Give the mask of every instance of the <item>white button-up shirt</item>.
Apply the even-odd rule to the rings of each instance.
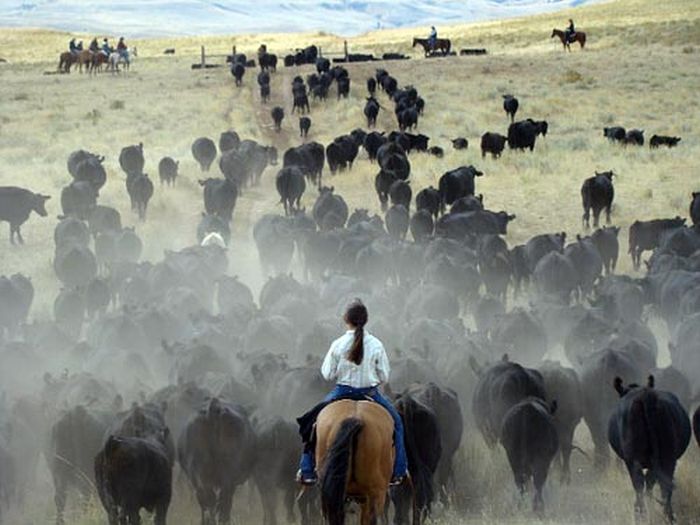
[[[390,367],[387,355],[384,347],[380,340],[364,330],[364,337],[363,341],[364,355],[360,366],[346,359],[351,349],[355,334],[354,330],[348,330],[345,334],[332,343],[321,367],[321,373],[326,380],[331,381],[335,380],[337,384],[349,386],[355,388],[365,388],[374,387],[389,380]]]

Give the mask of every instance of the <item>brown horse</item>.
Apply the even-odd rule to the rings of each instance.
[[[70,68],[71,70],[72,65],[76,63],[78,59],[78,57],[70,52],[64,52],[60,54],[59,62],[57,70],[62,73],[70,73]]]
[[[89,72],[90,67],[92,60],[92,52],[88,50],[83,50],[78,53],[76,61],[78,65],[80,73],[83,73],[83,67],[85,67],[86,72]]]
[[[394,458],[393,441],[394,423],[388,412],[378,404],[367,401],[340,400],[329,405],[319,413],[316,425],[317,442],[316,449],[316,462],[319,474],[323,514],[328,525],[343,525],[345,518],[345,502],[349,499],[356,501],[361,507],[361,525],[374,525],[383,513],[392,472]]]
[[[559,37],[565,50],[571,51],[570,43],[567,39],[566,32],[554,28],[552,34],[550,38]],[[573,42],[578,42],[583,50],[585,46],[586,40],[586,32],[577,31],[574,35]]]
[[[90,73],[95,74],[102,71],[102,66],[108,63],[108,58],[103,52],[92,53],[90,68]]]
[[[424,48],[425,55],[426,57],[432,52],[439,50],[444,56],[450,53],[451,47],[451,41],[448,39],[443,39],[439,38],[435,40],[434,48],[430,43],[429,39],[418,38],[414,38],[412,48],[419,44]]]

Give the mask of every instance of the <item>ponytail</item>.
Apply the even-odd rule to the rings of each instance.
[[[357,299],[347,307],[344,317],[346,323],[355,329],[354,337],[352,345],[347,357],[347,359],[357,365],[362,363],[364,355],[364,347],[363,343],[364,337],[364,327],[368,319],[368,312],[361,300]]]

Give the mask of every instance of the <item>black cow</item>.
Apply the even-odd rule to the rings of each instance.
[[[238,197],[238,189],[235,183],[227,179],[218,179],[211,178],[204,180],[200,180],[199,183],[203,188],[203,195],[206,214],[215,214],[230,222],[232,218],[233,211]]]
[[[606,223],[610,223],[611,208],[614,197],[614,189],[612,181],[614,174],[611,170],[606,172],[596,172],[595,176],[585,180],[581,189],[582,203],[584,211],[582,221],[586,227],[590,228],[590,211],[593,210],[594,223],[594,227],[598,228],[600,212],[605,209],[606,213]]]
[[[598,229],[591,234],[591,239],[600,254],[606,275],[614,273],[616,266],[619,253],[619,245],[618,238],[620,227],[604,227]]]
[[[633,130],[628,130],[625,136],[624,141],[624,145],[629,145],[644,146],[644,135],[643,137],[644,130],[632,129]]]
[[[304,138],[306,138],[310,129],[311,125],[311,120],[309,117],[303,116],[305,117],[300,117],[299,122],[300,136]]]
[[[386,143],[388,139],[384,136],[384,132],[369,132],[365,137],[363,141],[363,146],[367,153],[370,161],[376,160],[380,147]]]
[[[479,196],[471,195],[458,199],[454,202],[450,208],[450,213],[466,213],[466,212],[482,210],[484,209],[483,200],[483,194],[477,195]]]
[[[145,163],[143,152],[143,143],[139,143],[138,145],[133,145],[125,147],[121,150],[119,157],[119,164],[123,171],[128,175],[137,175],[142,174]]]
[[[288,166],[279,171],[276,178],[276,187],[280,197],[280,203],[284,204],[285,215],[291,215],[295,209],[300,209],[300,200],[306,188],[306,184],[304,175],[298,167],[294,166]]]
[[[344,98],[348,98],[350,91],[350,78],[346,76],[342,76],[339,78],[337,78],[337,99]]]
[[[390,185],[389,192],[389,196],[392,204],[397,205],[397,204],[402,205],[408,210],[410,210],[410,205],[412,197],[412,190],[409,181],[397,180]]]
[[[539,369],[544,381],[544,385],[548,398],[557,402],[557,410],[554,416],[554,424],[557,430],[561,455],[561,480],[567,484],[571,482],[570,465],[570,458],[573,447],[574,432],[583,416],[581,388],[577,373],[574,369],[563,367],[559,362],[545,361]]]
[[[138,215],[141,220],[145,220],[148,204],[154,192],[154,187],[152,182],[147,174],[141,174],[137,175],[131,175],[127,176],[126,185],[127,191],[130,197],[132,209],[137,211]]]
[[[20,244],[24,243],[20,230],[21,226],[25,223],[32,211],[36,212],[40,217],[47,217],[47,212],[45,206],[46,201],[51,198],[22,188],[5,186],[0,188],[0,221],[7,221],[10,225],[10,240],[13,245],[15,242],[15,236]]]
[[[651,149],[659,148],[661,146],[666,146],[669,148],[675,147],[682,139],[679,137],[675,137],[658,135],[654,134],[649,141],[649,145]]]
[[[503,235],[507,234],[507,229],[508,223],[517,217],[504,211],[496,212],[485,210],[478,210],[476,211],[443,215],[437,222],[435,226],[435,230],[436,234],[456,240],[463,240],[470,235],[481,235],[486,234]]]
[[[693,415],[692,423],[693,431],[699,446],[700,446],[700,407],[698,407]]]
[[[98,191],[105,185],[107,175],[103,165],[104,157],[98,157],[92,154],[91,156],[79,162],[75,167],[73,178],[77,181],[87,181]]]
[[[504,418],[507,412],[518,403],[529,397],[535,397],[543,400],[546,398],[543,378],[539,371],[523,367],[517,363],[509,362],[506,355],[503,360],[485,370],[479,368],[473,358],[469,360],[479,379],[475,388],[472,403],[472,410],[477,427],[482,434],[487,444],[492,448],[499,441]]]
[[[221,133],[219,139],[219,149],[222,154],[229,151],[238,149],[240,145],[241,141],[240,137],[238,133],[232,130],[228,130]]]
[[[311,142],[297,147],[288,149],[283,156],[283,167],[294,166],[298,167],[307,178],[315,184],[320,186],[325,159],[325,151],[323,145],[317,142]]]
[[[319,74],[326,72],[330,70],[331,63],[329,59],[320,57],[315,60],[316,69]]]
[[[416,206],[417,210],[427,210],[436,220],[440,213],[442,201],[440,191],[431,186],[420,191],[416,196]]]
[[[533,512],[542,513],[544,509],[542,490],[547,478],[550,465],[559,450],[559,440],[554,418],[557,408],[556,400],[550,406],[542,399],[538,397],[529,397],[514,405],[504,416],[501,431],[501,442],[506,452],[515,480],[516,485],[523,496],[531,477],[535,490],[533,497]]]
[[[475,193],[475,178],[483,175],[484,173],[471,166],[464,166],[454,169],[443,174],[439,181],[439,189],[441,197],[441,211],[444,213],[446,205],[451,205],[458,199]]]
[[[468,141],[466,138],[461,137],[454,139],[451,141],[454,149],[457,150],[463,150],[468,148]]]
[[[487,132],[481,136],[481,146],[482,158],[484,158],[488,152],[491,154],[493,158],[499,158],[503,151],[508,138],[497,133]]]
[[[607,138],[610,142],[624,142],[626,136],[626,132],[625,128],[621,127],[604,127],[603,130],[603,136]]]
[[[159,407],[151,404],[141,406],[136,405],[126,412],[120,415],[110,431],[102,448],[95,458],[94,463],[97,492],[108,516],[110,523],[117,523],[118,517],[125,523],[133,525],[140,523],[139,510],[144,508],[154,513],[154,524],[165,525],[172,492],[172,469],[175,457],[175,449],[171,435]]]
[[[375,78],[371,77],[369,77],[366,82],[368,92],[370,96],[374,96],[376,92],[377,82]]]
[[[342,228],[345,224],[348,218],[349,214],[348,206],[342,196],[334,194],[334,187],[323,187],[319,189],[319,196],[314,204],[312,214],[314,219],[321,230],[331,230],[335,228]]]
[[[377,152],[377,159],[382,170],[390,172],[397,178],[404,180],[408,179],[411,169],[410,163],[406,155],[404,148],[390,141],[380,146]]]
[[[104,446],[95,459],[95,476],[98,494],[107,514],[110,523],[117,523],[120,517],[124,524],[135,525],[140,523],[139,511],[143,508],[154,512],[154,525],[165,525],[172,492],[172,465],[162,445],[155,440],[137,437],[119,437],[110,435]]]
[[[367,119],[367,125],[369,129],[376,126],[377,117],[380,109],[380,104],[372,95],[366,99],[367,101],[364,108],[364,114]]]
[[[642,379],[645,374],[640,364],[631,356],[623,351],[606,348],[588,355],[574,364],[580,371],[580,382],[583,398],[583,418],[589,429],[595,447],[595,463],[598,468],[606,466],[609,460],[609,447],[606,438],[606,431],[609,419],[617,404],[617,397],[612,389],[608,387],[616,376],[622,376],[631,378],[636,381]]]
[[[60,525],[64,523],[63,517],[69,487],[75,487],[84,497],[88,498],[95,480],[93,464],[95,457],[101,448],[108,425],[107,420],[110,414],[90,411],[81,405],[69,410],[61,416],[51,428],[49,451],[47,459],[55,490],[54,500],[57,514],[56,523]]]
[[[424,242],[433,234],[434,228],[434,223],[432,214],[426,209],[419,209],[412,216],[409,224],[410,230],[415,242],[420,243]]]
[[[210,139],[206,137],[200,137],[194,141],[191,148],[192,154],[195,159],[199,164],[202,171],[207,172],[217,155],[217,151],[216,144]]]
[[[13,333],[22,323],[26,322],[34,296],[34,288],[30,280],[21,274],[14,274],[8,278],[4,275],[0,276],[0,337],[6,329],[10,333]]]
[[[394,238],[398,240],[404,240],[408,231],[410,218],[408,210],[403,204],[395,204],[387,210],[385,218],[386,227],[389,234]]]
[[[514,118],[517,112],[519,107],[519,100],[512,95],[503,95],[503,106],[504,110],[509,117],[510,115],[511,123],[514,122]]]
[[[158,165],[158,171],[161,184],[174,185],[178,175],[179,161],[176,161],[170,157],[163,157],[160,161]]]
[[[251,425],[243,409],[238,406],[221,401],[215,397],[210,401],[190,419],[178,440],[177,450],[180,465],[192,484],[202,512],[202,525],[218,522],[229,523],[231,519],[232,501],[236,488],[247,481],[252,472],[254,461],[255,436]]]
[[[283,119],[284,119],[284,111],[282,107],[276,106],[271,111],[271,116],[274,122],[275,131],[280,132]]]
[[[528,149],[532,152],[534,149],[537,135],[542,133],[542,126],[535,122],[528,119],[528,120],[516,122],[511,124],[508,129],[507,138],[508,144],[511,149],[516,149],[523,150]]]
[[[435,498],[433,479],[442,456],[442,440],[437,415],[431,407],[416,399],[412,393],[408,392],[396,401],[396,407],[403,420],[405,431],[405,443],[409,469],[412,479],[414,496],[413,506],[411,500],[411,489],[404,484],[391,491],[391,496],[395,506],[395,516],[394,521],[395,525],[421,524],[430,511],[431,505]],[[412,520],[408,517],[412,513]]]
[[[656,219],[649,221],[636,221],[630,226],[628,235],[629,243],[628,252],[632,258],[635,269],[639,269],[642,252],[649,250],[654,250],[659,247],[660,240],[663,234],[668,231],[684,227],[687,219],[677,216],[672,219]]]
[[[700,192],[693,192],[690,207],[689,213],[694,226],[700,226]]]
[[[646,388],[631,384],[624,388],[621,377],[615,377],[614,387],[620,397],[618,404],[609,421],[608,428],[608,440],[615,453],[625,462],[636,493],[635,513],[642,516],[645,512],[644,491],[650,492],[657,480],[660,486],[665,513],[670,522],[674,521],[672,504],[673,478],[677,460],[682,456],[689,444],[691,436],[691,427],[688,414],[675,395],[669,392],[654,389],[654,376],[649,376]]]
[[[68,185],[63,188],[61,194],[61,205],[64,216],[74,216],[83,220],[87,219],[92,209],[96,204],[99,193],[90,182],[74,180]]]
[[[294,506],[299,486],[293,481],[298,467],[298,436],[297,425],[278,417],[268,418],[263,418],[256,415],[252,420],[256,436],[255,449],[255,463],[252,475],[259,492],[264,513],[263,525],[277,525],[278,491],[282,491],[285,509],[288,523],[295,523]],[[305,515],[305,509],[300,498],[300,508],[302,512],[301,524],[309,523],[310,516]]]
[[[441,147],[437,146],[433,146],[428,149],[428,153],[438,158],[443,158],[444,156],[444,149]]]
[[[276,71],[276,67],[278,59],[277,55],[270,53],[264,52],[266,53],[259,54],[258,59],[259,65],[262,71],[268,71],[266,70]]]
[[[242,85],[242,81],[245,73],[245,65],[238,63],[232,63],[230,69],[232,75],[235,79],[235,84],[238,88]]]

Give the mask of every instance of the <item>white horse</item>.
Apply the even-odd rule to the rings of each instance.
[[[114,73],[120,73],[119,65],[124,63],[124,68],[127,72],[130,68],[131,60],[129,50],[120,51],[115,51],[110,54],[108,58],[107,64],[107,70],[111,71]]]

